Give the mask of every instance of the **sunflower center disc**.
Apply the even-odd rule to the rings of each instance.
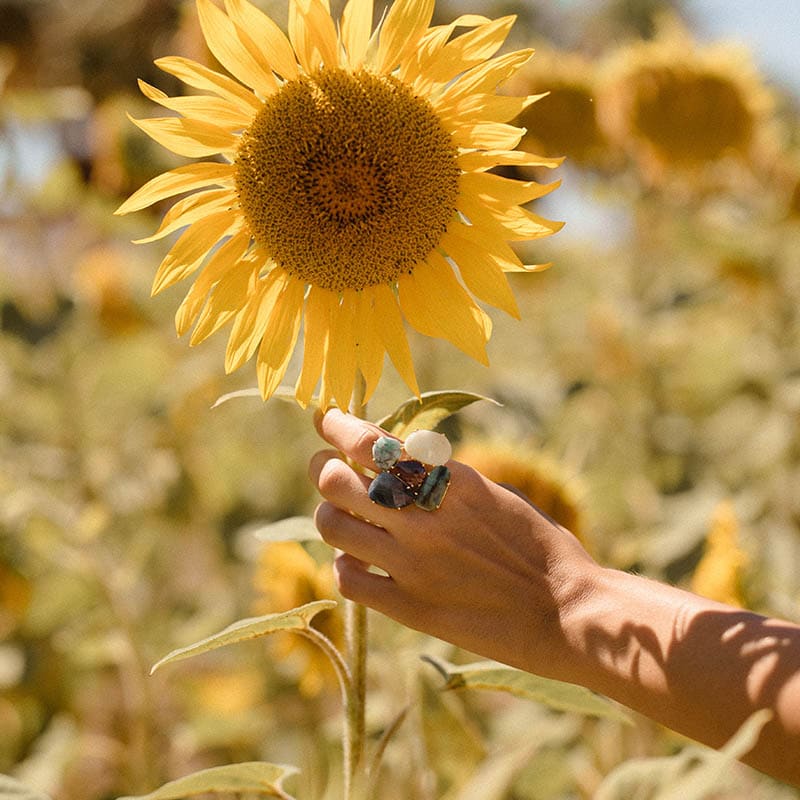
[[[255,240],[267,250],[274,261],[300,280],[337,292],[391,282],[426,258],[439,241],[455,211],[459,173],[457,151],[431,105],[394,77],[328,68],[289,82],[267,100],[241,139],[236,158],[236,183],[242,210]]]

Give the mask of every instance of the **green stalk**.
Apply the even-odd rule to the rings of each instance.
[[[351,800],[354,785],[364,783],[355,780],[356,776],[365,763],[364,753],[365,743],[365,720],[368,646],[367,641],[367,611],[366,607],[345,599],[345,619],[346,653],[352,681],[345,714],[345,762],[344,766],[345,800]],[[358,372],[349,412],[361,419],[366,419],[365,386],[362,374]]]

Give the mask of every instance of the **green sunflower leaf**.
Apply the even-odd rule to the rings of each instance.
[[[474,402],[485,401],[500,405],[497,401],[481,395],[463,391],[446,390],[422,393],[421,398],[412,398],[404,402],[394,411],[375,423],[395,436],[402,438],[416,429],[433,429],[443,420]]]
[[[466,665],[456,665],[424,655],[423,659],[436,668],[445,677],[445,690],[468,689],[482,689],[506,692],[521,698],[541,703],[556,710],[572,712],[594,717],[608,718],[630,724],[631,720],[628,714],[615,703],[581,686],[542,677],[491,662],[478,662]]]
[[[28,787],[14,779],[6,775],[0,775],[0,800],[50,800],[49,797]]]
[[[151,669],[151,674],[164,665],[231,644],[250,640],[279,631],[308,630],[312,618],[319,612],[333,608],[338,604],[333,600],[318,600],[284,612],[244,619],[233,623],[221,631],[190,645],[174,650],[158,661]]]
[[[207,793],[218,794],[233,794],[242,795],[246,793],[266,797],[282,798],[284,800],[291,800],[291,796],[282,789],[281,785],[284,778],[298,771],[294,767],[263,762],[244,762],[224,766],[209,768],[175,780],[146,795],[125,797],[118,800],[177,800]]]

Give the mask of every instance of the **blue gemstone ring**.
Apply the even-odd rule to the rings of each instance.
[[[450,483],[450,470],[444,465],[429,466],[416,459],[402,459],[402,446],[398,440],[383,435],[375,443],[372,450],[373,458],[380,471],[370,484],[368,491],[369,497],[374,503],[388,508],[399,509],[413,504],[426,511],[436,511],[441,505]]]

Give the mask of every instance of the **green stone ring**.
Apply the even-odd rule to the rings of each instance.
[[[376,466],[381,470],[371,483],[368,490],[369,498],[377,504],[388,508],[399,509],[413,504],[426,511],[434,511],[440,507],[449,486],[451,472],[441,461],[450,457],[449,442],[440,434],[433,434],[437,439],[426,437],[417,437],[417,444],[412,443],[413,456],[406,450],[410,457],[401,461],[403,447],[398,440],[387,436],[380,436],[373,445],[372,454]],[[419,447],[419,441],[435,443],[433,447]],[[417,454],[432,460],[423,462]],[[420,434],[433,433],[420,431]],[[432,463],[434,459],[441,463]]]

